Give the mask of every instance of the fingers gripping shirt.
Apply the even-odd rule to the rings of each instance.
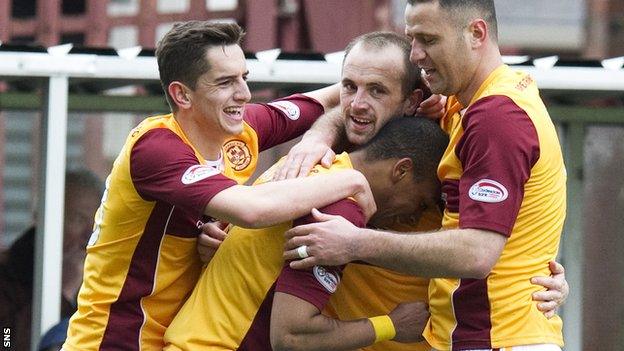
[[[427,294],[429,279],[417,277],[370,265],[351,263],[344,268],[337,291],[333,293],[323,313],[342,320],[350,320],[388,314],[400,303],[408,301],[428,301]],[[438,230],[441,224],[441,214],[436,209],[425,212],[416,225],[411,224],[393,223],[388,229],[400,232],[424,232]],[[383,341],[361,349],[367,351],[430,351],[431,347],[426,342],[414,343],[401,343],[394,341]]]
[[[285,293],[296,296],[312,304],[322,312],[329,299],[336,290],[340,282],[341,273],[345,266],[316,266],[309,270],[304,271],[292,269],[286,262],[277,281],[276,287],[276,291]],[[365,227],[366,222],[360,208],[355,202],[348,200],[343,201],[326,207],[323,211],[325,213],[341,215],[358,227]],[[310,215],[297,220],[294,226],[296,226],[315,222],[312,216]]]

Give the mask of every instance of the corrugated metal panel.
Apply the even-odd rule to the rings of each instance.
[[[32,200],[33,196],[32,179],[33,136],[36,123],[37,114],[33,112],[5,112],[5,138],[4,142],[5,150],[5,163],[2,168],[4,204],[4,230],[3,241],[7,246],[24,230],[32,223]]]
[[[39,114],[35,112],[14,112],[5,112],[4,148],[5,152],[4,158],[5,162],[2,166],[4,211],[3,215],[4,221],[2,240],[4,245],[9,245],[33,222],[34,202],[34,181],[38,175],[34,174],[33,165],[35,153],[35,142],[38,133],[37,129]],[[83,160],[84,152],[83,148],[84,120],[80,114],[69,114],[68,133],[67,162],[68,167],[79,167],[84,165]]]
[[[84,141],[85,123],[84,114],[80,113],[69,113],[68,116],[67,141],[67,168],[71,168],[84,167],[84,148],[83,150]]]
[[[499,26],[500,42],[502,46],[508,46],[532,49],[565,50],[575,50],[582,49],[585,44],[585,29],[586,5],[584,0],[555,0],[551,1],[535,0],[518,1],[514,0],[495,0]]]

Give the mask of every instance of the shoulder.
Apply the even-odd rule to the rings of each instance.
[[[466,110],[462,123],[464,130],[479,128],[481,129],[486,128],[488,132],[494,133],[496,135],[498,131],[512,131],[516,128],[526,129],[526,127],[533,127],[533,123],[528,113],[511,97],[507,95],[491,95],[479,99]]]

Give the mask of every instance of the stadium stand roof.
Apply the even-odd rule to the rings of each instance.
[[[0,45],[0,77],[7,79],[22,77],[48,77],[52,75],[63,75],[74,80],[70,84],[79,84],[86,81],[101,82],[101,89],[107,89],[112,86],[154,81],[158,81],[158,72],[153,50],[137,47],[118,50],[110,48],[81,48],[66,44],[48,48],[33,46],[6,45]],[[535,78],[541,89],[549,90],[600,91],[624,91],[624,57],[601,60],[575,60],[561,59],[556,56],[537,58],[526,56],[504,56],[505,62],[529,73]],[[318,85],[335,83],[339,78],[342,53],[320,54],[304,54],[286,53],[276,49],[255,53],[248,53],[249,82],[254,87],[279,87],[305,84]]]

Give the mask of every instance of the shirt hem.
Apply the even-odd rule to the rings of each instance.
[[[508,226],[504,225],[487,222],[477,221],[473,221],[467,220],[469,221],[460,221],[459,226],[460,229],[465,229],[469,228],[472,229],[476,229],[487,230],[492,231],[507,237],[511,236],[512,229]]]

